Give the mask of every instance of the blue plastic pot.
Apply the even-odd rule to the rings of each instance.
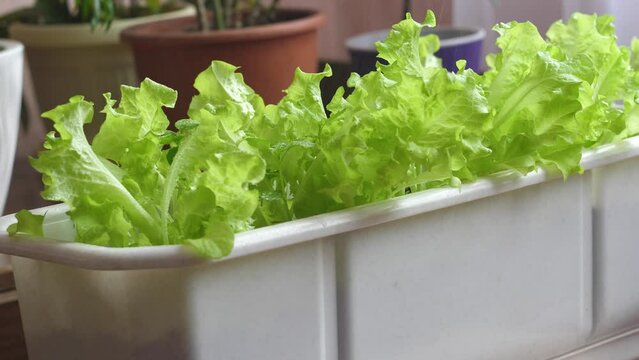
[[[477,72],[483,71],[482,67],[482,49],[483,41],[486,35],[483,29],[452,27],[438,27],[434,28],[423,29],[422,35],[435,34],[439,36],[440,40],[440,49],[435,55],[442,59],[442,66],[451,71],[457,71],[456,61],[464,58],[467,62],[467,68],[470,68]],[[375,42],[384,40],[390,30],[381,30],[362,34],[347,39],[346,45],[351,55],[351,61],[352,71],[356,72],[361,75],[363,75],[375,69],[376,62],[379,61],[375,47]]]

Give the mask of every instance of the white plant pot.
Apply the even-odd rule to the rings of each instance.
[[[262,228],[238,234],[232,254],[221,261],[204,261],[178,246],[114,249],[75,243],[9,238],[3,230],[14,221],[13,215],[0,218],[0,252],[14,255],[14,270],[30,358],[96,358],[96,354],[108,354],[112,358],[153,358],[165,353],[169,358],[206,359],[212,354],[221,359],[320,359],[324,360],[429,359],[540,359],[563,353],[628,326],[639,324],[639,287],[633,277],[639,270],[632,218],[639,210],[639,190],[620,186],[619,179],[639,172],[639,137],[586,152],[581,165],[587,170],[564,181],[559,176],[541,171],[522,177],[512,174],[502,174],[454,189],[434,189],[356,208]],[[62,205],[37,210],[49,213],[44,238],[70,240],[74,231]],[[625,231],[606,232],[611,226]],[[612,216],[626,211],[627,217]]]
[[[162,14],[113,21],[107,32],[101,27],[92,30],[89,24],[66,24],[46,25],[15,23],[9,29],[11,38],[21,41],[26,46],[26,54],[40,110],[46,111],[66,102],[72,96],[83,95],[86,99],[95,103],[98,110],[104,106],[103,93],[110,92],[119,99],[120,84],[133,85],[138,83],[133,56],[129,46],[120,42],[120,32],[128,27],[149,22],[194,15],[195,11],[194,6],[188,5],[182,9]],[[99,128],[100,122],[89,125],[88,133],[93,137]]]
[[[0,39],[0,214],[3,214],[6,200],[10,184],[18,135],[22,94],[23,72],[23,54],[24,50],[22,44],[14,41]],[[9,261],[8,257],[0,254],[0,266],[8,265]]]

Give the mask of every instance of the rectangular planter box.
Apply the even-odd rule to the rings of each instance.
[[[623,235],[633,228],[630,222],[610,224],[601,214],[639,209],[639,197],[618,210],[601,210],[617,203],[604,178],[615,173],[606,169],[619,166],[619,179],[626,177],[624,164],[639,154],[639,139],[634,138],[584,154],[582,164],[586,173],[563,180],[557,175],[540,171],[524,176],[502,174],[454,189],[435,189],[356,208],[249,231],[236,235],[236,247],[228,258],[216,261],[201,260],[178,246],[118,249],[34,239],[26,240],[10,239],[3,231],[14,217],[0,218],[0,252],[14,255],[15,271],[30,358],[96,359],[97,354],[109,354],[107,358],[157,358],[159,354],[186,359],[270,359],[375,360],[380,359],[540,359],[563,353],[589,342],[597,331],[610,332],[628,324],[618,319],[639,318],[639,297],[623,297],[622,283],[609,285],[605,274],[630,271],[602,252],[609,235],[599,227],[620,228]],[[73,231],[61,205],[39,210],[49,212],[45,238],[69,239]],[[631,235],[614,251],[631,253],[625,262],[632,263]],[[624,187],[619,186],[617,197],[624,197]]]

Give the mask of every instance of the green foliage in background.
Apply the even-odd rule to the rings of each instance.
[[[166,1],[158,0],[133,0],[126,2],[119,0],[74,0],[70,2],[66,0],[37,0],[33,7],[18,10],[0,17],[0,37],[8,38],[8,28],[11,23],[18,22],[37,24],[57,24],[90,23],[93,28],[101,26],[107,30],[113,20],[119,18],[127,18],[155,14],[176,8],[177,1],[173,0]]]

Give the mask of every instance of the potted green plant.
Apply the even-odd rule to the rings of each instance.
[[[316,11],[280,9],[278,0],[274,0],[267,4],[259,0],[190,0],[198,7],[197,16],[148,23],[129,28],[122,33],[122,39],[132,45],[137,71],[140,79],[148,77],[178,90],[180,96],[175,108],[168,112],[170,118],[175,121],[185,116],[190,100],[195,93],[191,82],[199,72],[209,66],[214,59],[226,61],[239,66],[247,83],[263,96],[265,102],[276,102],[283,96],[282,90],[292,82],[294,71],[298,66],[305,71],[316,71],[318,62],[316,40],[317,30],[324,22],[324,17]]]
[[[137,81],[130,49],[119,41],[119,34],[124,28],[146,22],[189,15],[196,13],[192,5],[174,0],[136,0],[132,1],[114,0],[75,0],[71,2],[56,0],[37,0],[33,7],[16,11],[0,19],[0,29],[8,36],[24,44],[29,67],[32,74],[35,91],[40,108],[44,110],[49,109],[77,94],[83,94],[90,100],[100,104],[104,103],[102,94],[105,90],[118,93],[120,84],[133,84]]]

